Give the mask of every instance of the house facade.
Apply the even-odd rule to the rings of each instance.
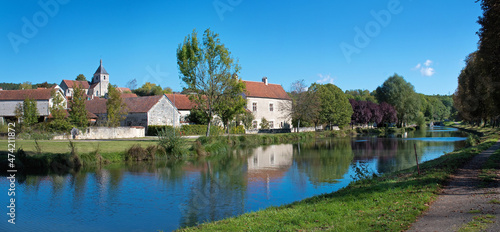
[[[88,94],[88,90],[90,86],[88,82],[86,81],[66,80],[62,80],[61,84],[59,85],[62,90],[64,94],[67,98],[71,98],[73,96],[74,90],[75,87],[80,86],[80,88],[84,90],[86,95]]]
[[[180,116],[179,115],[180,120],[180,124],[186,124],[190,123],[187,120],[187,116],[189,116],[190,112],[195,106],[196,104],[189,99],[189,95],[183,94],[166,94],[167,98],[172,102],[173,102],[176,108],[178,109]]]
[[[57,88],[51,88],[45,89],[11,90],[0,90],[0,123],[3,123],[7,120],[11,121],[15,121],[16,117],[15,110],[18,105],[22,106],[26,98],[31,98],[37,102],[37,108],[39,117],[39,121],[44,121],[49,117],[50,113],[50,109],[53,105],[53,100],[52,93],[59,95],[63,101],[61,104],[64,108],[67,108],[67,101],[61,89]]]
[[[260,125],[264,117],[269,123],[270,129],[284,129],[291,128],[291,120],[288,106],[291,104],[291,99],[281,85],[268,83],[267,77],[263,77],[262,82],[244,81],[246,85],[246,92],[244,95],[247,101],[246,109],[252,112],[255,118],[253,122],[252,129],[261,129]]]

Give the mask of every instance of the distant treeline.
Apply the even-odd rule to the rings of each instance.
[[[1,83],[0,84],[0,88],[2,88],[4,90],[11,90],[28,89],[47,88],[52,87],[50,86],[57,85],[54,83],[49,83],[45,82],[41,83],[33,84],[31,82],[17,83],[7,83],[3,82]]]

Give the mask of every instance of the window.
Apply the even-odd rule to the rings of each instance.
[[[255,102],[253,102],[252,105],[253,112],[256,112],[257,110],[257,103]]]
[[[274,103],[270,103],[269,106],[269,111],[273,112],[274,109],[273,104]]]
[[[253,129],[257,129],[257,121],[253,121],[252,124]]]
[[[272,129],[274,128],[274,122],[273,121],[269,121],[269,128]]]

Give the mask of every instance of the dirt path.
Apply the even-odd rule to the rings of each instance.
[[[491,203],[492,199],[500,200],[500,184],[496,182],[495,186],[486,188],[479,188],[480,181],[478,177],[481,168],[488,158],[495,150],[500,148],[500,140],[495,145],[475,157],[465,166],[458,171],[437,199],[430,207],[412,226],[409,231],[456,231],[469,222],[476,216],[489,214],[495,217],[490,219],[495,223],[489,223],[487,231],[500,231],[500,205]]]

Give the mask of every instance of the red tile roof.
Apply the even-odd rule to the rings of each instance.
[[[175,105],[178,110],[189,110],[193,109],[196,105],[196,103],[195,103],[190,100],[189,99],[189,95],[183,94],[165,94],[169,100],[173,103],[175,101]],[[175,99],[174,98],[175,95]]]
[[[49,100],[51,97],[51,93],[54,89],[28,89],[26,90],[1,90],[0,93],[0,100],[23,100],[29,97],[35,100]]]
[[[85,102],[87,111],[90,112],[94,114],[104,114],[107,112],[106,108],[106,104],[107,100],[102,98],[95,98],[91,100],[88,100]]]
[[[247,81],[243,81],[246,85],[246,96],[249,97],[267,98],[280,99],[291,100],[291,99],[285,91],[281,85],[275,84],[270,84],[266,85],[265,83],[261,82]]]
[[[121,93],[127,92],[129,93],[133,92],[129,89],[131,88],[121,87],[117,87],[116,89]]]
[[[67,80],[62,80],[61,86],[63,82],[69,88],[75,88],[78,84],[82,87],[79,88],[88,89],[89,87],[89,83],[86,81]]]

